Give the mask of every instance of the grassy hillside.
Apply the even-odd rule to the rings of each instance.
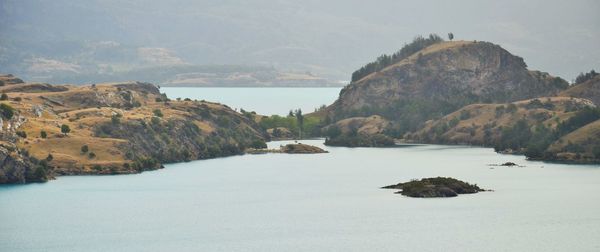
[[[596,149],[600,147],[599,136],[595,131],[600,131],[600,124],[593,122],[600,119],[600,111],[588,100],[576,98],[558,97],[538,98],[506,104],[475,104],[469,105],[440,119],[427,122],[421,130],[405,135],[406,139],[412,141],[430,143],[461,144],[480,145],[493,147],[498,151],[508,153],[519,153],[524,154],[533,159],[574,161],[579,162],[596,162],[600,161],[600,155],[596,156]]]
[[[588,99],[598,106],[600,106],[600,75],[596,75],[588,80],[584,81],[580,83],[576,83],[566,90],[560,93],[559,96],[575,97]]]
[[[15,158],[30,161],[30,169],[42,166],[44,171],[43,177],[70,174],[110,174],[133,173],[159,168],[161,163],[193,160],[240,154],[246,147],[264,146],[265,133],[254,121],[234,111],[225,105],[203,101],[181,100],[170,100],[152,84],[136,82],[111,83],[88,86],[54,86],[50,89],[40,89],[40,84],[18,84],[1,86],[0,92],[6,95],[1,105],[2,112],[0,138],[2,146]],[[0,182],[26,182],[30,180],[22,176],[11,175],[20,172],[10,167],[2,167]]]

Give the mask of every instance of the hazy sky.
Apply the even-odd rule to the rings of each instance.
[[[110,42],[136,47],[164,47],[184,62],[196,64],[263,64],[288,69],[309,70],[336,78],[349,79],[352,71],[383,53],[393,53],[418,34],[437,33],[445,37],[448,32],[453,32],[456,39],[489,41],[501,45],[512,53],[523,57],[530,69],[543,70],[571,81],[579,72],[600,69],[600,1],[523,1],[519,0],[489,1],[474,0],[466,1],[407,1],[393,0],[371,1],[338,0],[324,1],[259,0],[253,1],[230,0],[212,1],[134,1],[100,0],[79,1],[63,0],[46,1],[20,0],[0,0],[0,53],[16,49],[7,45],[10,39],[24,57],[58,58],[68,63],[82,58],[69,56],[69,45],[75,42],[87,43]]]

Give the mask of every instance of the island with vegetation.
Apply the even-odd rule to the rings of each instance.
[[[412,180],[408,182],[400,183],[383,187],[383,189],[399,189],[398,193],[410,197],[424,198],[443,197],[454,197],[460,194],[471,194],[481,192],[486,190],[480,188],[475,184],[470,184],[453,178],[445,177],[435,177],[433,178],[426,178],[419,180]]]

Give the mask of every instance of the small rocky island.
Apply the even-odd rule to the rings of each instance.
[[[278,149],[248,149],[246,153],[253,154],[276,153],[299,154],[310,154],[325,153],[329,152],[318,147],[310,145],[299,143],[294,144],[289,144],[282,146]]]
[[[480,188],[476,185],[467,183],[453,178],[445,177],[436,177],[434,178],[426,178],[419,180],[413,180],[408,182],[382,187],[384,189],[401,189],[397,193],[410,197],[424,198],[441,197],[454,197],[459,195],[457,194],[470,194],[480,192],[485,190]]]

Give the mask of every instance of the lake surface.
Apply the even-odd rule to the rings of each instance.
[[[248,111],[254,111],[263,115],[287,115],[290,110],[294,110],[300,108],[305,113],[313,112],[314,110],[322,105],[328,105],[334,102],[338,96],[341,88],[288,88],[284,87],[280,88],[182,88],[174,87],[166,88],[162,87],[160,92],[165,92],[170,98],[186,98],[211,101],[226,104],[232,108],[239,110],[241,108]]]
[[[600,167],[596,165],[568,165],[526,161],[523,156],[495,154],[492,149],[459,146],[419,145],[390,148],[360,148],[324,147],[322,139],[301,141],[320,146],[331,152],[326,154],[302,155],[274,154],[248,155],[167,165],[165,169],[133,175],[60,177],[54,181],[39,184],[0,186],[0,251],[566,251],[600,251]],[[435,176],[451,176],[495,191],[442,199],[416,199],[402,196],[379,187],[412,179]],[[259,89],[254,91],[264,96],[251,98],[263,102],[279,92],[292,92]],[[512,161],[526,167],[498,167],[489,165]],[[184,94],[207,94],[201,90],[181,90]],[[281,100],[279,106],[288,109],[292,104]],[[272,142],[268,145],[273,148],[287,142]],[[228,96],[233,89],[227,88],[221,95]]]

